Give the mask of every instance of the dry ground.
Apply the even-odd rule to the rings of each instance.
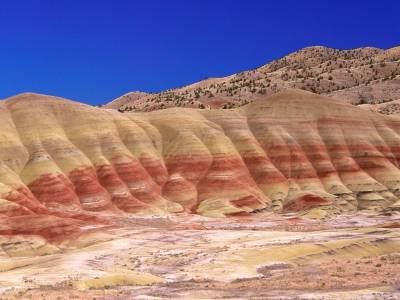
[[[400,299],[400,216],[378,216],[363,214],[344,215],[328,220],[305,219],[290,215],[278,216],[267,213],[259,213],[249,217],[240,217],[225,219],[211,219],[197,216],[179,215],[162,218],[135,218],[115,220],[121,225],[116,228],[103,229],[57,245],[60,251],[43,256],[8,258],[8,262],[26,260],[23,265],[5,268],[6,260],[2,260],[0,265],[4,271],[0,273],[1,299]]]

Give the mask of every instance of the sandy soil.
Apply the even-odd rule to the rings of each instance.
[[[128,218],[115,220],[120,226],[96,231],[57,245],[59,251],[46,255],[26,257],[20,256],[0,260],[0,265],[4,270],[0,275],[1,299],[400,299],[400,216],[379,216],[364,214],[343,215],[329,220],[311,220],[290,215],[278,216],[268,213],[259,213],[249,217],[237,217],[226,219],[214,219],[197,216],[177,215],[160,218]],[[24,265],[16,264],[15,268],[4,269],[4,264],[25,260]]]

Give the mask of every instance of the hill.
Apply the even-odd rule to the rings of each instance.
[[[149,111],[172,107],[215,108],[232,108],[241,106],[289,88],[301,89],[330,97],[334,97],[353,104],[373,104],[392,101],[400,98],[400,46],[386,50],[368,47],[349,50],[341,50],[318,46],[302,49],[253,70],[240,72],[223,78],[210,78],[190,85],[153,94],[137,93],[129,93],[118,98],[103,107],[110,108],[116,108],[122,111]]]
[[[183,211],[208,216],[220,216],[264,210],[279,212],[306,210],[316,206],[323,206],[338,212],[357,209],[384,208],[397,203],[400,183],[399,160],[399,120],[366,111],[334,99],[299,90],[291,90],[278,93],[234,110],[211,110],[174,108],[146,113],[122,114],[115,111],[101,109],[59,98],[34,94],[21,94],[1,102],[0,195],[7,215],[53,214],[82,220],[99,218],[105,214],[160,214]]]
[[[98,108],[56,97],[28,93],[15,96],[0,102],[0,292],[2,299],[86,299],[101,298],[142,299],[146,298],[201,299],[287,298],[342,299],[344,294],[352,299],[393,298],[398,294],[400,257],[399,215],[400,207],[400,118],[367,111],[339,100],[301,90],[285,90],[234,109],[220,110],[172,108],[148,112],[120,113],[116,110]]]

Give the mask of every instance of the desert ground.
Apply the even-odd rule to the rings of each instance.
[[[116,225],[90,228],[74,239],[65,240],[49,249],[39,240],[35,245],[28,236],[25,242],[20,236],[18,243],[10,241],[8,251],[20,251],[12,256],[2,258],[0,278],[1,299],[400,299],[400,215],[379,215],[364,212],[345,214],[326,220],[318,218],[320,212],[316,210],[302,216],[292,214],[276,215],[272,213],[261,212],[251,216],[241,216],[226,218],[213,218],[184,214],[178,214],[162,217],[138,217],[114,219]],[[35,255],[41,250],[41,255]]]

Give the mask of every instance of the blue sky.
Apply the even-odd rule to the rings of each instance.
[[[293,1],[220,0],[184,1],[173,0],[155,1],[115,0],[111,1],[93,0],[0,0],[0,99],[26,91],[56,95],[92,104],[104,103],[127,92],[137,90],[152,92],[183,85],[209,77],[223,76],[239,71],[253,68],[303,47],[314,45],[321,45],[343,49],[367,46],[387,48],[400,44],[400,1]]]

